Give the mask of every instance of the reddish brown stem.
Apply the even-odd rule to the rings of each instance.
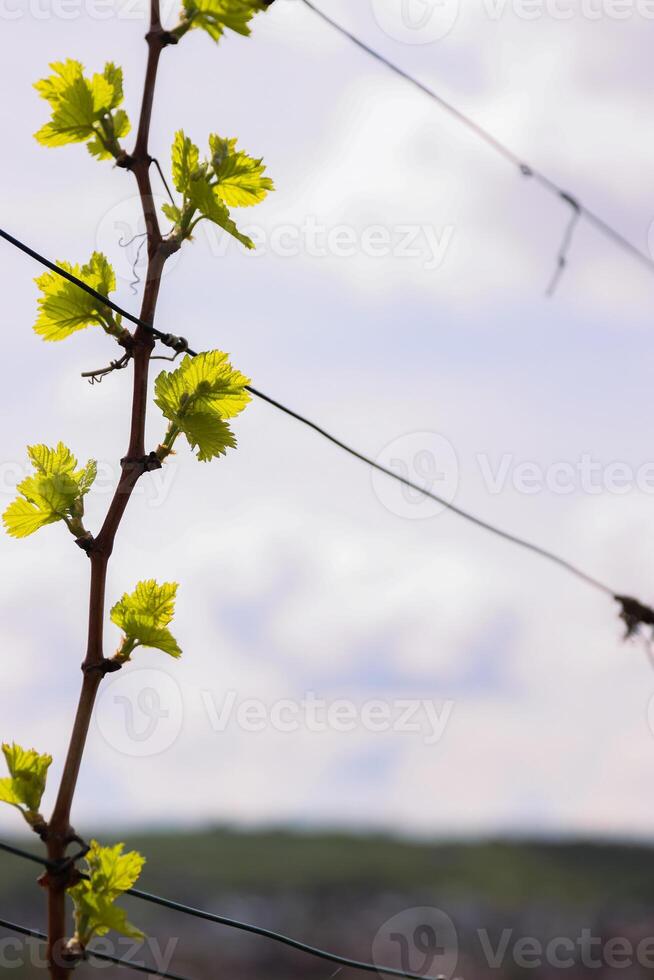
[[[149,365],[154,339],[147,330],[139,326],[134,335],[133,358],[134,365],[132,407],[129,445],[122,467],[121,477],[100,532],[89,547],[91,570],[87,651],[83,665],[84,677],[74,725],[58,794],[45,837],[50,861],[60,861],[64,858],[73,833],[70,826],[71,809],[98,689],[104,674],[103,634],[107,567],[119,526],[136,483],[150,467],[145,456],[145,434]],[[147,323],[153,323],[163,267],[174,247],[162,241],[150,182],[148,144],[154,94],[160,53],[167,42],[161,27],[158,0],[151,0],[151,26],[147,36],[148,58],[139,125],[134,153],[127,166],[136,175],[148,237],[148,268],[140,318]],[[69,877],[49,872],[43,881],[48,890],[48,955],[51,980],[69,980],[72,966],[63,955],[68,934],[65,900]]]

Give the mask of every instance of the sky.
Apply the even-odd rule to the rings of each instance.
[[[75,822],[86,836],[104,825],[282,824],[371,828],[428,836],[570,835],[652,838],[654,810],[654,674],[643,642],[624,643],[615,605],[577,579],[402,490],[263,403],[253,403],[234,424],[240,447],[216,463],[198,463],[186,447],[139,487],[120,530],[108,577],[109,606],[144,577],[180,582],[174,631],[185,654],[178,663],[150,650],[106,683],[98,702],[75,802]],[[256,385],[395,469],[431,486],[461,507],[561,554],[616,590],[652,602],[654,458],[650,436],[653,276],[585,223],[579,225],[556,296],[545,297],[570,209],[503,161],[424,97],[327,27],[299,0],[278,0],[247,37],[227,36],[216,46],[199,30],[162,55],[150,147],[167,171],[173,133],[181,126],[201,146],[216,131],[264,159],[277,190],[259,207],[235,215],[260,245],[253,255],[203,227],[171,264],[163,282],[156,325],[189,338],[197,349],[224,349]],[[441,3],[413,0],[319,0],[331,16],[448,99],[602,215],[646,253],[654,244],[654,131],[651,124],[653,14],[645,0]],[[130,287],[136,247],[119,245],[142,229],[131,176],[73,146],[47,151],[32,136],[48,117],[32,86],[52,61],[77,57],[93,72],[112,59],[124,67],[127,112],[136,120],[145,65],[145,5],[134,0],[0,0],[2,226],[54,259],[82,262],[100,248],[117,268],[119,301],[136,312],[140,297]],[[66,442],[81,459],[98,458],[101,476],[87,503],[88,527],[99,528],[127,443],[131,377],[126,370],[91,388],[79,376],[114,357],[108,338],[91,328],[60,344],[46,344],[34,334],[37,265],[2,243],[4,371],[0,494],[6,507],[27,467],[26,444]],[[45,809],[52,804],[78,697],[86,627],[88,561],[58,524],[20,542],[0,535],[2,670],[0,736],[54,755]],[[154,405],[148,420],[149,446],[162,439],[163,422]],[[19,817],[0,812],[0,833],[19,830]],[[120,633],[107,621],[105,641],[110,654]]]

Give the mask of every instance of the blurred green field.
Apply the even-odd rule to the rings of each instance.
[[[247,832],[223,828],[199,832],[97,833],[103,844],[122,840],[148,857],[141,881],[146,889],[170,891],[171,883],[181,884],[186,892],[197,889],[199,893],[254,889],[271,892],[283,887],[301,890],[334,887],[374,889],[435,889],[454,897],[475,896],[486,901],[511,903],[522,900],[526,890],[544,900],[589,903],[605,893],[609,881],[612,900],[654,903],[654,849],[636,845],[582,842],[563,843],[523,842],[436,843],[406,840],[380,835],[279,831]],[[32,868],[15,858],[0,853],[0,899],[21,894],[26,886],[31,890]],[[39,854],[37,839],[23,838],[11,841]]]
[[[275,890],[284,887],[302,890],[325,887],[363,888],[372,890],[429,888],[456,897],[474,896],[485,901],[511,903],[524,899],[526,890],[546,900],[588,903],[605,894],[609,882],[612,899],[654,903],[654,850],[647,847],[585,843],[420,843],[383,836],[277,831],[246,833],[223,829],[196,834],[127,835],[124,839],[149,857],[143,879],[151,888],[166,887],[171,871],[187,882],[190,888]]]
[[[513,966],[489,973],[473,940],[480,927],[498,935],[506,928],[531,936],[577,935],[587,927],[602,936],[646,936],[654,932],[654,850],[645,846],[577,842],[547,843],[537,841],[460,843],[418,842],[379,835],[277,830],[250,832],[221,828],[190,833],[156,832],[97,836],[108,844],[119,838],[148,856],[140,884],[145,890],[266,926],[358,958],[370,959],[375,934],[389,918],[406,909],[428,906],[446,910],[458,927],[463,976],[516,977],[525,972]],[[332,970],[264,940],[185,917],[126,898],[131,918],[163,944],[172,936],[175,944],[174,968],[194,978],[235,975],[241,980],[267,975],[268,980],[331,976]],[[44,897],[34,883],[38,868],[11,856],[0,854],[0,916],[41,928],[44,921]],[[11,970],[16,980],[29,980],[43,973],[27,964]],[[624,977],[651,977],[654,970],[636,967],[621,972]],[[130,975],[124,971],[103,970],[106,978]],[[38,841],[22,839],[20,843],[38,852]],[[78,977],[92,975],[90,964],[78,969]],[[598,975],[582,969],[565,977]],[[554,976],[545,969],[530,976]]]
[[[523,899],[526,892],[545,901],[591,904],[609,892],[612,900],[654,905],[654,849],[646,846],[613,843],[510,841],[451,843],[414,841],[373,834],[325,833],[273,830],[251,832],[219,828],[197,832],[107,833],[97,835],[104,844],[120,840],[142,852],[148,858],[141,880],[144,888],[154,891],[184,890],[185,895],[240,891],[274,892],[282,888],[303,891],[337,888],[371,891],[432,889],[453,898],[475,897],[487,902],[512,904]],[[32,890],[34,871],[30,864],[0,853],[0,899],[28,895]],[[39,854],[40,843],[34,838],[23,838],[12,841]]]

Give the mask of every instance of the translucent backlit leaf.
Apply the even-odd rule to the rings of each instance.
[[[110,62],[106,64],[102,74],[94,74],[90,79],[84,76],[82,63],[69,58],[66,62],[57,62],[50,64],[54,74],[34,84],[35,89],[50,105],[52,112],[51,119],[34,136],[42,144],[48,146],[59,146],[79,142],[89,142],[89,150],[100,159],[118,157],[122,152],[117,140],[129,132],[130,127],[128,118],[123,110],[115,111],[123,100],[122,70]]]
[[[3,523],[8,533],[17,538],[26,537],[44,526],[63,520],[77,537],[85,533],[81,523],[84,509],[83,498],[90,489],[97,475],[97,465],[91,459],[84,468],[77,470],[77,460],[62,442],[52,449],[40,444],[28,448],[28,453],[35,470],[34,474],[27,477],[18,484],[17,489],[20,496],[10,504],[3,514]]]
[[[0,780],[0,801],[9,803],[20,808],[30,823],[37,816],[45,789],[48,769],[52,762],[52,756],[45,754],[40,754],[34,749],[25,750],[20,745],[3,743],[2,749],[10,776]]]
[[[273,180],[264,176],[265,166],[261,159],[255,159],[243,151],[236,149],[237,139],[224,139],[213,133],[209,139],[211,154],[211,164],[217,179],[216,190],[219,196],[227,205],[243,207],[255,205],[264,199],[268,193],[274,189]]]
[[[179,38],[191,28],[198,28],[206,31],[213,40],[218,41],[227,29],[246,36],[250,34],[250,22],[255,14],[266,9],[270,5],[262,0],[183,0],[183,17],[179,26],[174,32]]]
[[[59,341],[91,325],[99,325],[112,336],[121,337],[125,332],[121,325],[121,318],[113,313],[108,307],[77,286],[51,271],[37,277],[35,281],[41,292],[38,302],[39,313],[33,329],[46,341]],[[63,269],[104,295],[108,295],[116,289],[116,278],[113,268],[102,253],[94,252],[88,263],[80,266],[62,262],[58,263]]]
[[[180,206],[166,203],[162,206],[164,215],[176,225],[170,235],[180,241],[190,238],[196,225],[203,219],[209,220],[221,227],[249,249],[255,248],[252,240],[240,231],[230,215],[229,206],[251,206],[263,200],[274,187],[272,180],[264,176],[265,166],[261,159],[254,158],[236,147],[236,139],[224,139],[214,133],[210,137],[210,159],[201,161],[198,148],[180,129],[176,134],[172,149],[172,168],[174,185],[183,198]]]
[[[86,856],[87,877],[68,890],[75,907],[76,940],[85,948],[94,935],[101,936],[112,930],[133,938],[143,938],[143,933],[128,922],[125,911],[114,904],[116,899],[136,883],[146,860],[136,851],[124,852],[124,844],[118,844],[113,847],[104,847],[91,840],[90,850]]]
[[[129,659],[135,647],[141,646],[159,649],[174,657],[181,657],[181,650],[168,627],[173,618],[175,601],[178,585],[174,583],[164,583],[160,585],[154,580],[139,581],[133,593],[123,595],[121,600],[111,609],[111,620],[126,634],[116,658],[122,661]]]
[[[233,368],[226,354],[220,351],[202,352],[195,357],[187,356],[174,372],[161,372],[155,383],[155,401],[171,424],[173,432],[178,431],[184,434],[192,448],[198,448],[198,459],[206,461],[226,453],[227,449],[235,447],[236,442],[226,420],[239,414],[251,399],[246,387],[250,380]]]

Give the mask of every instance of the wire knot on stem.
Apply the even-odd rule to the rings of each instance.
[[[112,659],[104,658],[102,660],[96,663],[87,664],[86,661],[82,663],[81,668],[85,676],[99,671],[103,679],[107,674],[115,672],[121,669],[122,665],[120,662]]]
[[[90,556],[91,552],[92,552],[95,539],[89,532],[86,536],[75,538],[75,544],[83,551]]]
[[[188,351],[188,342],[186,338],[168,333],[166,334],[160,335],[158,339],[166,346],[174,350],[179,354]]]
[[[83,878],[82,874],[76,867],[76,862],[87,855],[90,849],[89,845],[73,833],[67,843],[77,842],[81,848],[75,853],[57,860],[48,860],[44,862],[46,869],[37,882],[43,887],[54,887],[62,890],[66,890],[76,884]]]
[[[157,43],[163,48],[164,48],[170,45],[175,45],[179,43],[179,39],[175,33],[166,30],[159,26],[158,27],[154,27],[145,35],[145,39],[148,44]]]
[[[143,473],[154,471],[162,468],[161,460],[157,456],[156,452],[152,451],[146,457],[123,457],[120,462],[122,467],[133,466],[141,466]]]
[[[626,625],[626,632],[625,639],[629,639],[638,634],[641,626],[645,626],[650,627],[654,635],[654,609],[646,605],[631,597],[615,595],[614,599],[621,607],[620,617]]]

